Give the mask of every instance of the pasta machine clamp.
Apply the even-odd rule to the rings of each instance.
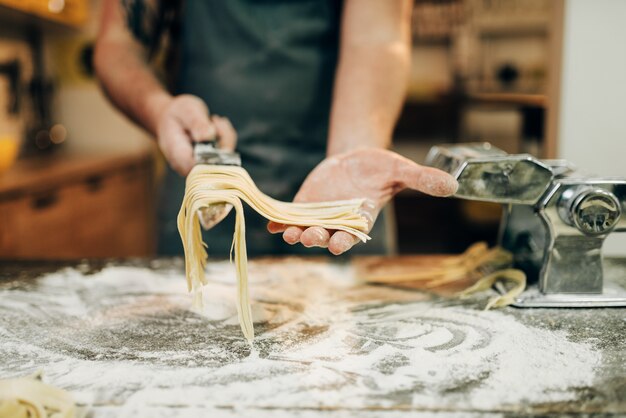
[[[193,149],[195,164],[221,165],[234,166],[241,166],[241,159],[238,153],[224,150],[219,148],[219,138],[194,143]],[[224,219],[230,212],[233,208],[231,204],[223,203],[219,203],[200,209],[199,214],[199,219],[202,226],[205,230],[210,229]]]
[[[509,154],[486,143],[437,145],[431,149],[427,157],[427,164],[450,173],[459,181],[459,188],[455,196],[464,199],[501,203],[504,209],[499,234],[499,244],[513,254],[515,266],[523,270],[533,284],[513,304],[519,307],[595,307],[626,306],[626,289],[610,280],[618,271],[612,271],[603,258],[602,245],[611,233],[626,232],[626,217],[621,215],[626,207],[626,178],[596,177],[582,174],[565,160],[540,160],[528,154]]]

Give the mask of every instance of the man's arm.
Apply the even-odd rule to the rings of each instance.
[[[146,33],[142,36],[137,31],[149,32],[150,24],[141,25],[141,29],[135,29],[135,34],[129,26],[129,18],[133,1],[106,0],[103,4],[101,24],[96,43],[94,62],[97,75],[106,94],[116,107],[151,133],[156,135],[158,116],[161,111],[171,99],[170,94],[166,91],[150,69],[147,62],[148,54],[148,46],[143,43],[150,34]],[[138,17],[143,21],[148,22],[155,17],[155,1],[144,1],[143,16]]]
[[[156,34],[152,33],[158,0],[104,0],[100,30],[98,34],[95,51],[94,62],[97,75],[105,92],[114,105],[130,118],[156,137],[159,146],[171,166],[182,175],[186,175],[193,165],[192,141],[198,141],[214,137],[216,133],[220,136],[222,147],[234,149],[237,134],[228,120],[218,116],[209,117],[208,109],[205,103],[197,97],[186,95],[174,97],[167,92],[150,68],[148,62],[148,46],[146,42]]]
[[[392,133],[405,98],[410,68],[411,40],[410,28],[412,7],[412,0],[346,0],[344,7],[341,31],[340,56],[334,90],[327,152],[329,156],[359,148],[373,147],[384,148],[390,146]]]
[[[336,76],[327,152],[327,157],[307,177],[294,200],[300,202],[330,201],[357,198],[366,199],[361,211],[368,220],[371,228],[379,212],[396,193],[405,188],[415,189],[435,196],[447,196],[456,192],[457,184],[454,178],[442,171],[420,165],[386,149],[391,144],[391,136],[405,97],[410,65],[410,21],[412,0],[346,0],[342,24],[339,67]],[[331,253],[338,255],[349,249],[359,241],[347,232],[326,230],[320,227],[289,227],[270,222],[267,229],[273,233],[283,232],[283,239],[290,244],[302,243],[306,247],[327,247]]]

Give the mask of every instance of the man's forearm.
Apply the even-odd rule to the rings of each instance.
[[[382,48],[378,51],[354,51],[349,54],[339,67],[332,110],[328,149],[328,154],[332,155],[358,148],[371,147],[385,148],[390,145],[392,132],[405,97],[407,83],[409,54],[399,48]]]
[[[346,16],[343,23],[340,59],[335,84],[331,115],[327,154],[331,155],[356,149],[369,147],[384,148],[390,145],[392,133],[406,95],[410,65],[411,42],[409,29],[410,15],[410,2],[393,0],[382,2],[377,1],[372,8],[385,7],[385,10],[368,10],[366,5],[357,3],[355,8],[347,4],[345,13],[352,13],[354,17]],[[392,2],[395,6],[387,6]]]
[[[133,51],[129,51],[126,45],[106,41],[98,44],[95,57],[95,66],[104,91],[112,102],[124,113],[151,133],[155,135],[159,112],[171,99],[170,95],[164,88],[149,69]]]
[[[147,52],[141,38],[129,27],[128,18],[129,12],[127,8],[130,3],[125,3],[118,0],[104,0],[101,26],[96,45],[94,61],[96,71],[106,94],[110,99],[120,110],[153,134],[156,134],[156,126],[159,113],[172,98],[157,79],[147,64]],[[146,10],[151,10],[156,6],[151,2],[146,2]],[[141,17],[149,20],[150,16],[145,11],[146,15]]]

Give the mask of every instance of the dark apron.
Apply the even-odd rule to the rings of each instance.
[[[237,151],[241,154],[243,165],[261,190],[278,200],[291,201],[307,175],[325,156],[334,75],[337,62],[341,2],[334,0],[186,0],[182,15],[181,36],[181,61],[176,94],[194,94],[206,101],[211,113],[229,117],[238,133]],[[159,253],[165,255],[183,254],[176,226],[176,218],[184,193],[184,179],[168,168],[163,185],[158,216],[159,224]],[[313,254],[322,251],[285,244],[280,235],[270,235],[266,230],[266,221],[252,210],[246,210],[246,235],[249,255],[292,254]],[[214,257],[225,257],[229,253],[234,227],[234,217],[230,216],[210,231],[203,233],[209,254]],[[376,238],[361,249],[371,253],[383,253],[386,247],[382,219],[372,233]]]

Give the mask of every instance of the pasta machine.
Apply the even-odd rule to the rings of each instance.
[[[219,148],[219,138],[215,138],[207,141],[195,142],[193,148],[195,164],[224,165],[230,165],[241,166],[241,159],[238,153],[225,150]],[[229,214],[232,209],[232,205],[225,203],[211,205],[207,207],[200,209],[199,214],[199,219],[202,226],[205,230],[210,229],[224,219]]]
[[[470,143],[435,146],[429,151],[426,163],[449,173],[457,179],[459,186],[455,196],[464,199],[500,203],[504,208],[499,233],[499,244],[513,254],[514,265],[524,271],[532,285],[516,300],[515,307],[593,307],[626,306],[626,289],[608,280],[607,265],[602,254],[603,243],[610,233],[626,232],[626,218],[621,215],[626,207],[626,178],[597,177],[583,174],[565,160],[540,160],[528,154],[509,154],[486,143]]]

